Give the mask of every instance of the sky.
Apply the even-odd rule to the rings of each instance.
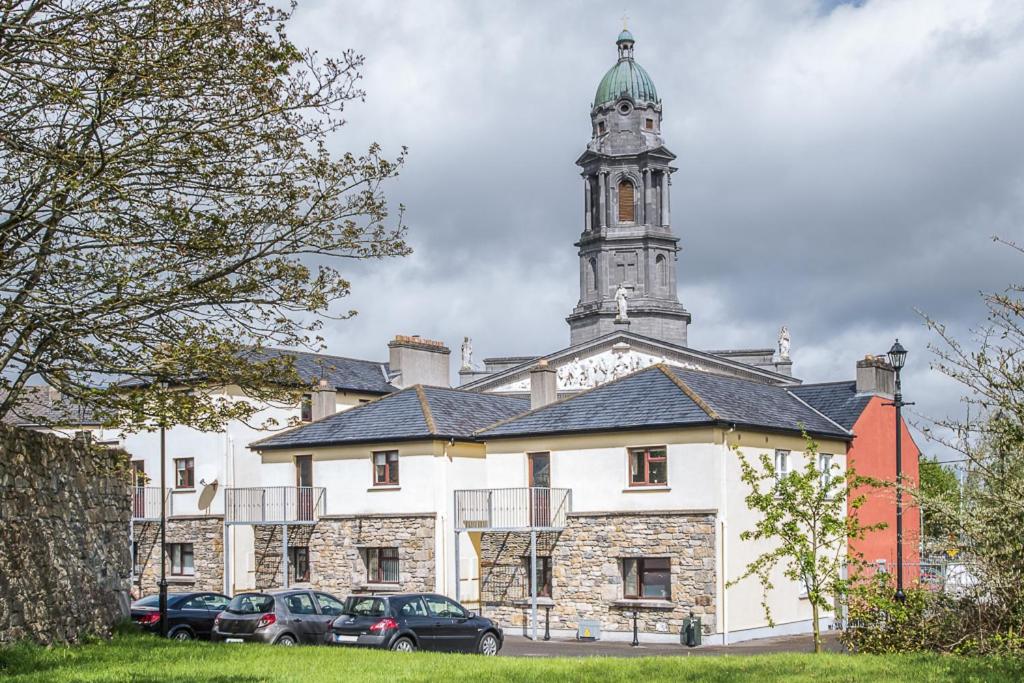
[[[650,73],[664,106],[663,138],[678,158],[672,186],[673,231],[682,238],[678,270],[680,300],[693,315],[688,344],[695,349],[773,347],[781,324],[790,327],[795,375],[808,382],[853,379],[856,359],[886,351],[897,336],[909,351],[903,389],[916,421],[958,413],[960,388],[930,369],[934,336],[922,325],[924,312],[964,339],[985,319],[979,292],[1001,290],[1019,278],[1021,259],[991,238],[1024,239],[1024,2],[729,0],[506,2],[300,0],[288,32],[293,41],[328,56],[350,47],[366,57],[362,83],[367,97],[346,109],[347,125],[330,139],[331,150],[358,152],[375,140],[393,154],[408,146],[408,163],[385,191],[394,208],[403,203],[413,256],[345,266],[354,291],[336,310],[357,309],[356,318],[328,322],[323,333],[330,354],[386,360],[386,342],[398,333],[444,340],[453,350],[453,371],[463,335],[472,337],[476,358],[547,353],[569,344],[567,316],[579,298],[578,258],[573,244],[583,227],[583,186],[575,162],[589,140],[591,103],[600,78],[616,62],[615,40],[625,17],[636,39],[635,58]]]

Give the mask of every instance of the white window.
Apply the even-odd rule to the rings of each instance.
[[[828,486],[832,478],[832,468],[833,456],[830,454],[818,454],[818,468],[820,475],[820,481],[823,488]]]
[[[780,480],[789,474],[789,465],[790,451],[784,450],[776,450],[774,462],[775,466],[775,477]]]
[[[808,597],[808,591],[807,584],[804,578],[802,576],[796,581],[798,592],[798,597],[803,598]]]

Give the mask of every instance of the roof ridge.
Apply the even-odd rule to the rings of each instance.
[[[382,361],[356,358],[352,357],[320,352],[286,349],[278,347],[268,347],[260,347],[261,350],[278,352],[286,354],[300,354],[345,360],[376,365],[387,365],[389,361]],[[257,350],[256,347],[249,347],[251,351]]]
[[[606,387],[655,368],[656,366],[652,365],[623,376],[618,378],[551,402],[539,407],[530,409],[523,413],[494,423],[473,432],[475,434],[495,428],[499,426],[535,413],[553,406],[561,404],[591,393],[599,389]]]
[[[803,388],[823,386],[846,384],[855,384],[857,380],[853,379],[847,380],[838,380],[823,382],[818,382],[806,383],[787,388],[799,389]]]
[[[853,435],[853,431],[847,429],[830,417],[807,402],[802,399],[788,388],[784,388],[785,392],[813,412],[816,413],[840,429],[844,434]]]
[[[382,400],[397,396],[414,387],[407,387],[391,393],[388,393],[372,398],[364,403],[360,403],[346,410],[338,411],[311,421],[298,424],[278,432],[271,434],[256,441],[251,442],[248,447],[251,451],[253,446],[257,446],[264,442],[308,427],[314,424],[318,424],[335,417],[346,415],[363,408],[373,405]]]
[[[721,416],[694,390],[668,368],[666,364],[662,363],[653,366],[658,368],[672,381],[713,420],[722,420]]]
[[[433,417],[431,408],[422,384],[418,384],[413,387],[415,390],[419,400],[427,428],[429,434],[433,435],[437,434],[436,424]]]

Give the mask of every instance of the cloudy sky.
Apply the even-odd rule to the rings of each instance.
[[[958,390],[928,369],[930,337],[915,309],[923,310],[962,334],[985,319],[977,292],[1004,288],[1021,272],[1021,260],[991,241],[992,234],[1019,239],[1024,231],[1024,4],[1007,0],[822,2],[816,0],[613,2],[498,2],[301,0],[290,31],[293,40],[328,55],[350,47],[364,55],[366,102],[350,107],[347,126],[331,141],[337,150],[357,151],[374,139],[393,152],[408,145],[408,165],[387,191],[393,204],[404,203],[414,256],[350,270],[356,319],[329,324],[326,335],[332,353],[384,360],[387,340],[399,332],[445,340],[455,353],[464,334],[473,337],[477,357],[547,353],[568,344],[566,317],[578,299],[577,257],[573,245],[582,227],[582,183],[574,163],[590,136],[589,109],[597,84],[616,59],[615,41],[624,13],[637,40],[636,57],[652,76],[663,102],[665,143],[678,157],[672,199],[674,228],[684,247],[678,264],[681,300],[693,315],[689,342],[694,348],[771,347],[782,323],[792,330],[794,374],[810,382],[852,378],[857,357],[886,350],[896,335],[911,350],[904,390],[923,415],[942,415],[958,409]]]

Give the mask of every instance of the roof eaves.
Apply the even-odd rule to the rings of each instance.
[[[668,367],[662,363],[658,363],[657,367],[675,384],[714,421],[722,420],[719,415],[704,399],[691,388],[680,378],[670,371]]]

